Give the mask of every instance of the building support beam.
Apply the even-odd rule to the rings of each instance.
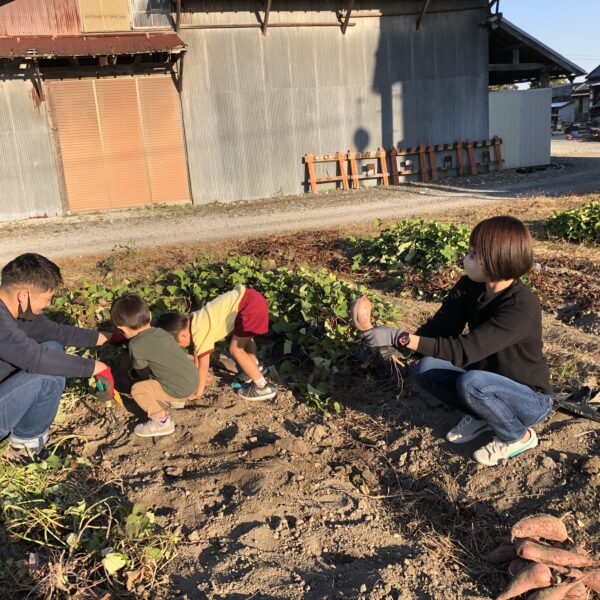
[[[430,0],[424,0],[422,8],[420,13],[417,19],[416,26],[416,30],[420,32],[423,19],[428,8],[430,3]]]
[[[495,6],[495,14],[498,14],[499,10],[499,4],[500,0],[490,0],[488,7],[489,5],[490,14],[494,9]]]
[[[341,27],[341,31],[344,36],[348,27],[353,8],[354,4],[354,0],[348,0],[346,11],[343,22]]]
[[[176,0],[176,12],[175,33],[179,33],[181,25],[181,0]]]
[[[266,36],[268,26],[272,0],[264,0],[264,14],[263,21],[261,26],[262,34]]]
[[[44,102],[45,98],[38,60],[37,59],[33,59],[34,68],[37,91],[38,97],[40,102]]]
[[[547,67],[547,65],[543,63],[520,63],[516,64],[508,63],[504,63],[500,64],[489,64],[489,72],[521,71],[532,71],[541,70]]]
[[[184,65],[185,53],[180,55],[180,57],[177,66],[177,88],[179,93],[181,94],[183,90],[183,79]]]

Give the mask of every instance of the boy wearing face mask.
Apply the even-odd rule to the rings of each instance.
[[[110,368],[101,361],[65,354],[64,346],[85,347],[98,346],[108,342],[116,345],[125,339],[122,335],[83,329],[53,322],[42,316],[41,312],[50,305],[55,291],[63,281],[58,266],[39,254],[28,253],[19,256],[2,268],[0,290],[0,439],[10,436],[4,458],[15,462],[26,462],[39,456],[48,438],[48,430],[55,417],[67,377],[96,377],[103,385],[105,398],[111,397],[114,392],[114,384]]]
[[[536,446],[539,440],[532,426],[544,421],[550,414],[552,405],[549,369],[543,354],[541,310],[538,298],[518,279],[530,270],[533,262],[533,251],[531,237],[525,225],[517,219],[509,216],[498,216],[481,221],[471,232],[469,252],[464,261],[465,274],[450,292],[437,313],[413,334],[384,327],[377,327],[361,335],[376,340],[371,347],[393,345],[419,352],[425,356],[414,366],[413,375],[419,386],[445,404],[461,412],[466,416],[445,436],[449,442],[459,444],[470,442],[486,432],[494,432],[493,440],[475,451],[473,458],[482,465],[494,466]]]

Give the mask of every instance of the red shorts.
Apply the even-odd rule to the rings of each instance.
[[[247,288],[240,302],[238,309],[238,314],[235,321],[233,334],[238,337],[251,337],[268,333],[268,308],[266,300],[260,293],[253,289]]]

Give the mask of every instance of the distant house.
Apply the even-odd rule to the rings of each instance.
[[[552,88],[552,97],[551,110],[552,128],[555,129],[562,125],[574,123],[575,119],[575,113],[576,105],[572,98],[573,84],[567,84],[558,86]]]
[[[586,122],[590,120],[590,84],[586,82],[573,85],[573,91],[571,96],[575,104],[575,120],[578,122]]]
[[[590,89],[590,96],[589,98],[590,114],[591,119],[600,119],[600,65],[588,74],[587,79]]]

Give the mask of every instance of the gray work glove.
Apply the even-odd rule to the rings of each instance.
[[[406,347],[409,342],[409,336],[408,332],[386,326],[378,326],[358,334],[370,348],[377,350],[383,359],[389,359],[395,356],[402,359],[406,359],[411,355],[411,351]]]

